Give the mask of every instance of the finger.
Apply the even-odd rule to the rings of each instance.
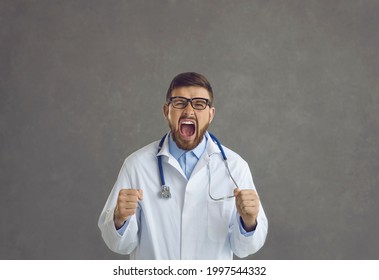
[[[234,197],[236,197],[236,199],[241,190],[239,188],[235,188],[234,191]]]
[[[249,189],[244,189],[240,191],[240,195],[254,195],[258,196],[257,192],[255,191],[257,190]]]
[[[245,206],[245,204],[238,206],[241,212],[245,214],[253,214],[258,212],[259,210],[259,205],[255,204],[251,205],[248,203]]]
[[[139,201],[137,196],[131,195],[125,196],[121,195],[123,196],[119,196],[117,200],[117,204],[122,204],[130,202],[134,202],[137,203]]]
[[[126,203],[121,203],[118,205],[117,206],[115,212],[116,216],[124,218],[124,219],[131,215],[135,214],[138,204],[137,202],[130,202]]]
[[[259,198],[258,194],[254,191],[253,191],[250,190],[245,192],[241,191],[238,196],[240,199],[247,200],[259,200]]]
[[[141,200],[143,199],[143,193],[142,189],[121,189],[119,193],[118,199],[119,198],[122,200],[130,201]]]
[[[136,209],[123,209],[119,211],[118,216],[120,219],[125,220],[130,216],[135,214],[136,213]]]
[[[138,202],[134,201],[129,202],[131,201],[127,202],[122,202],[118,204],[118,208],[121,209],[133,209],[137,208],[138,204]]]
[[[250,202],[244,202],[237,205],[237,210],[238,208],[239,213],[247,214],[252,213],[254,213],[258,211],[260,206],[259,203],[248,201]]]
[[[138,196],[138,194],[139,190],[137,189],[122,189],[119,191],[119,195],[131,195]]]
[[[257,201],[253,201],[249,200],[247,201],[239,201],[239,205],[241,208],[244,207],[254,207],[258,205]]]
[[[243,189],[241,190],[237,188],[235,189],[234,190],[234,195],[237,196],[243,196],[254,195],[258,196],[257,192],[255,191],[257,190],[249,189]]]

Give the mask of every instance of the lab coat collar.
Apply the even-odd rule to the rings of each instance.
[[[216,153],[220,153],[221,155],[221,152],[217,144],[213,141],[208,132],[207,130],[206,134],[207,138],[208,138],[206,150],[209,156],[210,156]]]
[[[169,146],[169,138],[170,132],[169,132],[164,136],[165,138],[161,149],[157,154],[157,156],[165,156],[170,157]]]

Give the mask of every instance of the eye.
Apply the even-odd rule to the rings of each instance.
[[[207,106],[207,102],[206,100],[198,99],[197,100],[193,100],[192,103],[194,107],[194,108],[199,109],[203,109]]]
[[[187,103],[187,100],[183,99],[176,99],[172,101],[174,102],[173,103],[174,107],[182,108],[186,107]]]

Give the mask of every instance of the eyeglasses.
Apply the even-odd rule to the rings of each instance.
[[[174,96],[176,97],[170,97],[168,104],[170,104],[171,103],[174,108],[179,109],[183,109],[187,107],[188,103],[189,102],[190,102],[193,109],[198,110],[204,110],[207,106],[208,105],[210,106],[211,104],[209,100],[210,99],[202,98],[187,98],[179,96]]]

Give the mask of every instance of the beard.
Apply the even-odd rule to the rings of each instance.
[[[201,130],[198,125],[199,124],[196,125],[197,129],[195,139],[191,142],[186,141],[182,139],[181,138],[179,130],[179,126],[176,130],[174,126],[170,124],[169,126],[171,131],[171,134],[175,143],[180,149],[188,151],[192,150],[198,146],[201,142],[210,124],[206,124]]]

